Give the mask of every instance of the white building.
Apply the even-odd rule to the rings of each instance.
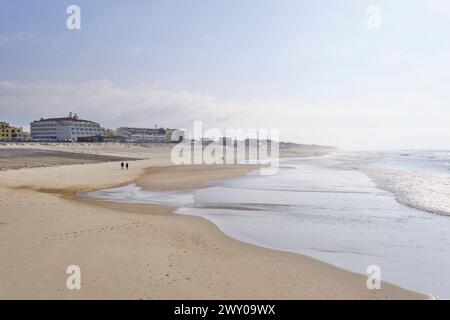
[[[184,136],[184,132],[180,130],[175,129],[155,128],[154,129],[148,128],[139,128],[125,127],[121,127],[116,130],[116,135],[123,138],[128,141],[137,142],[150,142],[167,143],[178,142],[182,140]]]
[[[33,140],[48,141],[69,141],[76,142],[79,138],[98,137],[105,137],[105,129],[103,128],[97,123],[90,121],[81,119],[75,114],[70,113],[68,117],[62,118],[57,118],[41,119],[30,123],[31,133]]]

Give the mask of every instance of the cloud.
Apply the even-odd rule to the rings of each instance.
[[[427,147],[432,148],[449,147],[450,132],[447,128],[448,110],[445,101],[431,101],[427,95],[411,99],[389,98],[384,95],[375,100],[367,97],[343,103],[332,100],[310,103],[300,101],[279,103],[265,100],[258,100],[245,102],[220,99],[216,97],[183,90],[168,90],[156,86],[118,87],[108,80],[99,80],[79,83],[30,83],[0,82],[0,111],[1,119],[16,125],[27,126],[30,122],[41,118],[66,116],[69,112],[76,112],[80,117],[95,121],[108,128],[124,126],[153,127],[156,123],[160,126],[191,129],[195,120],[203,120],[205,128],[232,129],[280,129],[280,139],[287,141],[333,145],[350,149],[402,148]]]
[[[4,45],[7,41],[8,39],[6,35],[0,34],[0,46]]]
[[[34,32],[16,32],[18,33],[0,34],[0,46],[3,46],[11,44],[14,45],[34,45],[42,41],[43,37],[39,34]]]
[[[32,121],[42,118],[66,116],[70,112],[75,112],[82,118],[95,121],[108,128],[115,128],[123,126],[152,127],[156,124],[160,126],[192,129],[194,121],[201,120],[204,124],[204,129],[217,128],[221,130],[232,129],[277,129],[282,125],[297,128],[297,119],[301,110],[287,105],[283,106],[271,104],[265,101],[258,101],[246,103],[228,100],[223,100],[216,97],[182,90],[171,90],[163,89],[157,86],[145,86],[126,88],[116,86],[108,80],[93,81],[78,83],[30,83],[0,82],[0,112],[2,119],[17,125],[27,126]]]
[[[85,82],[77,84],[69,83],[26,83],[0,82],[0,113],[4,119],[12,118],[24,125],[34,120],[44,117],[64,116],[70,112],[77,112],[79,116],[97,121],[108,127],[129,126],[140,126],[153,127],[156,123],[162,126],[177,126],[181,127],[190,126],[194,120],[210,121],[211,124],[234,118],[243,107],[233,102],[221,102],[210,96],[197,94],[185,91],[173,91],[161,89],[156,87],[120,88],[114,86],[109,80],[98,80],[100,81]]]
[[[137,55],[142,54],[145,50],[143,46],[139,45],[132,47],[129,51],[130,54]]]
[[[353,49],[348,47],[344,47],[346,48],[340,48],[336,50],[336,54],[337,56],[348,57],[353,55]]]

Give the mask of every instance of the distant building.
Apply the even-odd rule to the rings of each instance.
[[[15,127],[6,122],[0,121],[0,141],[26,141],[27,137],[27,135],[23,130],[22,128]]]
[[[166,139],[168,142],[175,143],[182,142],[184,138],[185,134],[185,130],[177,129],[166,129]]]
[[[31,141],[32,139],[31,134],[30,132],[22,131],[21,129],[21,131],[17,133],[17,139],[12,141]]]
[[[121,127],[116,130],[116,136],[120,137],[127,141],[132,142],[150,142],[165,143],[178,142],[182,141],[184,136],[184,132],[176,129],[154,128],[155,129],[147,128]]]
[[[97,123],[87,120],[81,119],[75,114],[70,113],[68,117],[60,118],[55,118],[41,119],[30,124],[31,129],[31,133],[33,140],[42,141],[59,141],[76,142],[80,140],[91,140],[93,141],[105,137],[105,129],[103,128]]]
[[[115,130],[111,129],[107,129],[105,134],[106,134],[105,138],[102,140],[105,142],[125,142],[126,139],[124,137],[118,136]]]
[[[211,138],[207,137],[203,137],[201,140],[203,145],[204,144],[207,145],[212,143],[215,141]]]

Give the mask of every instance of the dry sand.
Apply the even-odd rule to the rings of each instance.
[[[202,218],[174,215],[169,208],[145,205],[131,205],[79,200],[72,196],[77,192],[95,190],[125,184],[135,180],[143,186],[161,189],[169,189],[204,186],[207,181],[233,177],[255,168],[213,166],[209,167],[183,167],[169,168],[166,154],[152,154],[151,159],[132,162],[129,170],[122,171],[117,162],[0,171],[0,299],[141,299],[338,299],[420,299],[426,296],[383,283],[382,290],[367,291],[365,277],[336,268],[305,256],[261,248],[234,240],[221,233],[215,225]],[[66,290],[66,268],[70,265],[80,265],[82,274],[82,290]]]

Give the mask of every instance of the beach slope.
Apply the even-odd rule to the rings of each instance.
[[[204,186],[207,181],[232,177],[243,174],[255,167],[231,167],[223,166],[170,168],[150,159],[131,162],[130,170],[121,170],[117,162],[0,171],[0,299],[261,299],[422,299],[428,297],[383,282],[382,290],[367,290],[366,277],[349,272],[301,255],[266,249],[236,241],[226,236],[213,224],[203,218],[171,214],[171,208],[156,206],[119,204],[81,200],[73,196],[77,193],[122,185],[135,181],[149,188],[169,189]],[[81,267],[82,290],[68,290],[66,286],[66,270],[71,264]]]

